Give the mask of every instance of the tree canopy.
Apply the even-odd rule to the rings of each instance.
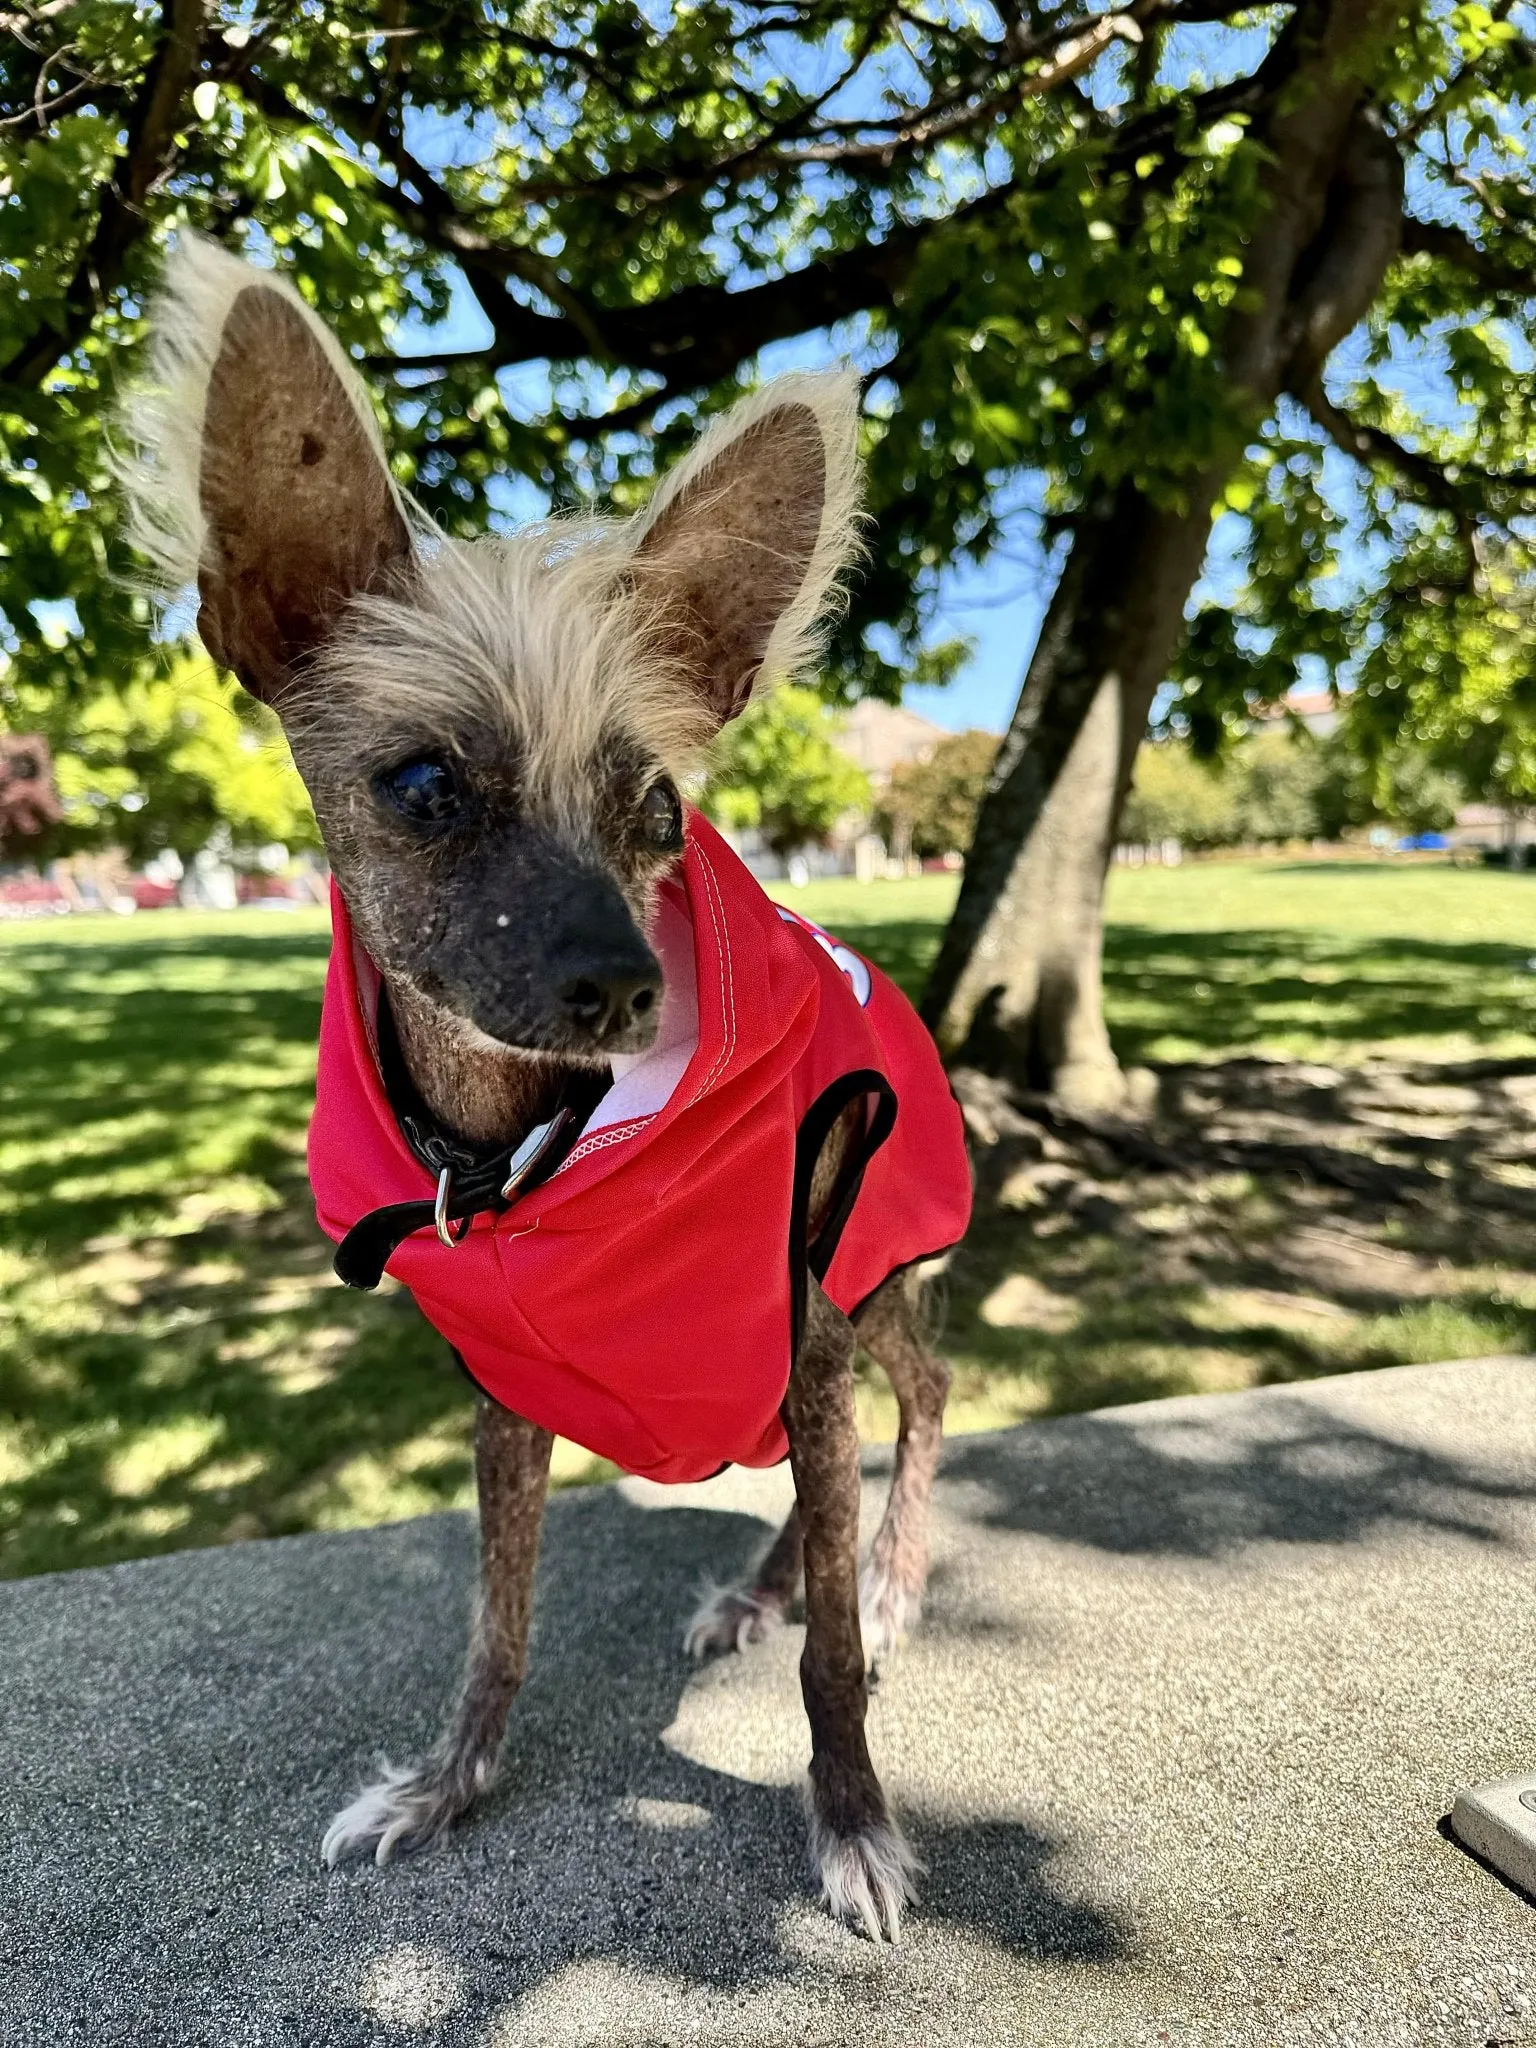
[[[779,361],[851,352],[868,371],[869,552],[827,686],[888,693],[954,658],[929,647],[938,580],[956,561],[1025,559],[1019,577],[1061,574],[928,1006],[953,1040],[984,991],[964,977],[999,903],[1029,922],[1028,893],[1006,881],[1108,672],[1125,678],[1124,727],[1135,747],[1155,688],[1200,745],[1299,677],[1343,682],[1383,746],[1408,714],[1466,737],[1524,684],[1498,647],[1529,580],[1535,195],[1526,158],[1536,66],[1529,4],[1309,0],[1245,11],[1224,0],[1139,0],[1113,14],[1048,0],[890,7],[885,0],[702,0],[644,11],[624,0],[246,7],[241,0],[0,0],[0,630],[12,664],[0,687],[6,723],[50,730],[36,700],[120,685],[143,661],[147,610],[120,588],[106,423],[113,387],[132,367],[160,247],[187,226],[287,268],[371,375],[400,477],[446,525],[465,529],[591,493],[632,504],[710,410]],[[1074,797],[1090,873],[1130,774],[1124,761],[1093,805]],[[1022,966],[1005,1006],[1022,1017],[1039,978]],[[1180,646],[1184,602],[1205,556],[1208,572]]]
[[[104,410],[136,344],[160,246],[178,225],[219,234],[287,267],[374,374],[402,476],[441,518],[469,527],[520,502],[509,479],[558,504],[591,489],[628,499],[768,347],[833,330],[867,364],[874,548],[840,658],[848,680],[896,688],[942,565],[1026,529],[1051,541],[1088,496],[1128,475],[1175,497],[1203,467],[1233,408],[1218,348],[1224,319],[1242,300],[1262,194],[1250,113],[1318,9],[1237,10],[1218,0],[1140,0],[1123,14],[1006,6],[994,12],[710,1],[649,16],[630,5],[248,8],[193,0],[8,6],[0,64],[0,398],[3,613],[22,674],[58,686],[120,673],[141,645],[142,619],[115,590]],[[1301,656],[1353,660],[1364,607],[1376,628],[1364,686],[1421,667],[1426,633],[1446,658],[1473,590],[1477,534],[1518,524],[1530,403],[1519,352],[1536,213],[1520,148],[1534,65],[1518,8],[1438,5],[1405,12],[1370,52],[1379,127],[1410,201],[1377,208],[1398,251],[1349,359],[1282,405],[1226,493],[1247,578],[1237,599],[1203,607],[1178,676],[1193,717],[1215,717],[1245,692],[1278,695]],[[1450,422],[1432,418],[1381,374],[1404,345],[1437,352],[1460,404]],[[1360,526],[1393,553],[1347,607],[1325,586],[1344,533]],[[30,606],[72,604],[82,630],[52,645]],[[1329,445],[1349,451],[1355,501],[1346,517],[1327,477]],[[452,304],[455,342],[431,353]]]

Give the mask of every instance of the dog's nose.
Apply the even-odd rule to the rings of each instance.
[[[632,956],[620,959],[581,961],[562,984],[558,994],[568,1016],[598,1045],[607,1045],[626,1035],[653,1037],[660,1006],[662,978],[654,960],[641,964]]]

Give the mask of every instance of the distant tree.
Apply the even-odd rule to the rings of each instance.
[[[1340,727],[1318,745],[1299,736],[1298,764],[1289,783],[1283,773],[1271,797],[1277,822],[1289,814],[1311,817],[1305,830],[1257,836],[1339,838],[1349,829],[1388,823],[1414,833],[1449,827],[1468,792],[1460,778],[1431,747],[1407,738],[1362,746],[1345,701],[1345,715]]]
[[[973,728],[939,741],[926,761],[897,764],[877,807],[876,822],[892,841],[906,835],[913,852],[924,858],[965,850],[973,835],[976,816],[999,745],[997,735]]]
[[[1431,752],[1422,747],[1402,743],[1358,763],[1355,786],[1355,810],[1358,823],[1381,822],[1400,826],[1409,833],[1442,831],[1452,825],[1466,793],[1457,775],[1437,761]]]
[[[783,857],[806,844],[822,840],[843,814],[869,805],[869,778],[836,746],[837,718],[812,689],[784,686],[760,700],[722,732],[713,751],[700,805],[717,822],[739,829],[757,829],[773,851]]]
[[[1231,739],[1212,756],[1203,755],[1184,738],[1167,734],[1142,749],[1122,822],[1121,840],[1136,844],[1171,838],[1196,848],[1338,838],[1346,828],[1400,812],[1381,812],[1372,804],[1370,771],[1338,735],[1321,740],[1305,730],[1271,729]]]
[[[1238,750],[1234,764],[1237,779],[1236,808],[1237,838],[1244,843],[1262,844],[1309,840],[1323,835],[1318,795],[1326,770],[1324,750],[1311,733],[1280,730],[1255,733]]]
[[[1232,767],[1229,760],[1206,761],[1194,758],[1186,742],[1170,736],[1145,746],[1138,757],[1135,782],[1122,814],[1120,837],[1127,844],[1155,844],[1169,838],[1194,848],[1228,845],[1238,837],[1238,806]]]
[[[35,855],[45,857],[115,845],[136,865],[167,849],[186,859],[200,851],[222,824],[239,851],[278,841],[293,847],[315,846],[319,842],[306,794],[289,760],[275,721],[231,682],[218,679],[206,661],[184,660],[173,672],[127,682],[73,706],[53,760],[60,805],[56,818],[35,841]]]

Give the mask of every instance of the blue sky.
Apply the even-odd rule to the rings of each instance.
[[[911,687],[905,695],[908,705],[954,731],[974,725],[1000,731],[1008,720],[1048,602],[1056,567],[1044,557],[1028,507],[1032,480],[1022,479],[1022,508],[1005,541],[984,564],[951,570],[941,582],[926,638],[932,643],[960,636],[972,643],[972,653],[949,688]],[[1162,75],[1210,82],[1246,71],[1259,59],[1273,31],[1266,21],[1234,30],[1217,24],[1182,28],[1165,46]],[[1401,391],[1415,413],[1441,427],[1453,424],[1457,406],[1438,350],[1404,345],[1395,352],[1381,380]],[[867,372],[879,367],[856,322],[841,329],[773,346],[756,365],[761,376],[849,357]],[[467,288],[460,285],[447,321],[431,332],[407,322],[391,340],[402,353],[468,349],[488,343],[491,328]],[[435,117],[413,123],[412,146],[429,162],[474,162],[492,138],[475,123]],[[1228,514],[1218,524],[1196,600],[1231,601],[1240,588],[1243,522]],[[498,382],[509,409],[522,418],[535,418],[552,403],[546,367],[531,363],[500,373]],[[508,479],[496,509],[511,523],[538,516],[548,509],[540,493],[520,479]],[[1325,488],[1346,517],[1356,493],[1351,462],[1331,452],[1325,459]],[[1102,105],[1124,89],[1118,60],[1105,58],[1084,82]],[[1329,383],[1340,395],[1360,377],[1360,348],[1347,342],[1331,366]],[[1364,552],[1345,545],[1345,582],[1370,573],[1373,565]],[[1303,687],[1317,687],[1325,678],[1319,673],[1299,677]]]
[[[910,687],[907,704],[952,731],[975,726],[1001,731],[1008,721],[1049,600],[1056,565],[1045,558],[1031,510],[1037,479],[1020,478],[1017,516],[1008,521],[1006,537],[984,564],[953,569],[941,581],[926,635],[930,644],[959,637],[971,643],[971,653],[948,688]],[[1207,80],[1247,69],[1257,60],[1271,32],[1267,24],[1236,30],[1207,27],[1181,30],[1164,53],[1164,71],[1199,72]],[[1396,348],[1380,380],[1400,391],[1414,413],[1440,427],[1455,424],[1457,408],[1441,349],[1431,345]],[[405,354],[469,350],[491,341],[490,324],[461,278],[446,321],[431,330],[408,320],[391,337],[391,345]],[[880,365],[858,322],[825,334],[812,335],[765,350],[756,368],[763,376],[849,357],[868,373]],[[474,162],[494,139],[478,120],[427,115],[411,121],[411,144],[428,163]],[[1243,523],[1229,514],[1217,523],[1197,600],[1231,601],[1240,588]],[[535,362],[500,372],[497,380],[508,409],[522,418],[536,418],[553,404],[547,366]],[[548,510],[541,492],[521,478],[510,477],[490,494],[500,518],[515,525]],[[1327,491],[1346,516],[1355,493],[1352,463],[1331,452],[1324,465]],[[1335,354],[1329,384],[1341,393],[1357,380],[1364,363],[1354,337]],[[1116,65],[1106,58],[1086,82],[1101,103],[1118,91]],[[1361,549],[1345,548],[1345,581],[1377,568]],[[583,397],[599,404],[600,381],[593,378]],[[1299,679],[1304,687],[1317,687],[1325,678],[1309,673]],[[67,632],[70,620],[47,621]]]

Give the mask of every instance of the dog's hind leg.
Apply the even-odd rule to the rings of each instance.
[[[685,1650],[698,1659],[715,1652],[738,1650],[763,1640],[781,1623],[799,1590],[803,1572],[803,1541],[798,1503],[746,1583],[710,1590],[689,1623],[685,1636]]]
[[[420,1765],[384,1768],[384,1775],[335,1818],[325,1836],[322,1854],[330,1866],[356,1853],[372,1853],[382,1866],[397,1852],[423,1849],[436,1843],[494,1779],[509,1710],[525,1673],[535,1571],[553,1440],[550,1433],[485,1400],[476,1419],[476,1464],[480,1511],[481,1578],[464,1677],[457,1706],[443,1735]]]
[[[855,1320],[859,1341],[888,1376],[899,1403],[900,1426],[892,1485],[885,1513],[860,1581],[861,1620],[866,1656],[875,1664],[887,1655],[918,1620],[928,1565],[928,1526],[931,1489],[941,1447],[943,1416],[949,1385],[949,1369],[926,1345],[921,1334],[917,1275],[909,1271],[891,1276],[864,1305]]]
[[[853,1381],[855,1334],[851,1324],[813,1282],[809,1286],[805,1331],[786,1396],[784,1410],[803,1533],[807,1632],[801,1667],[802,1691],[813,1737],[810,1771],[811,1855],[827,1903],[835,1915],[861,1923],[872,1938],[898,1939],[901,1910],[911,1896],[916,1860],[892,1818],[868,1753],[865,1732],[867,1685],[859,1618],[858,1541],[860,1470]]]

